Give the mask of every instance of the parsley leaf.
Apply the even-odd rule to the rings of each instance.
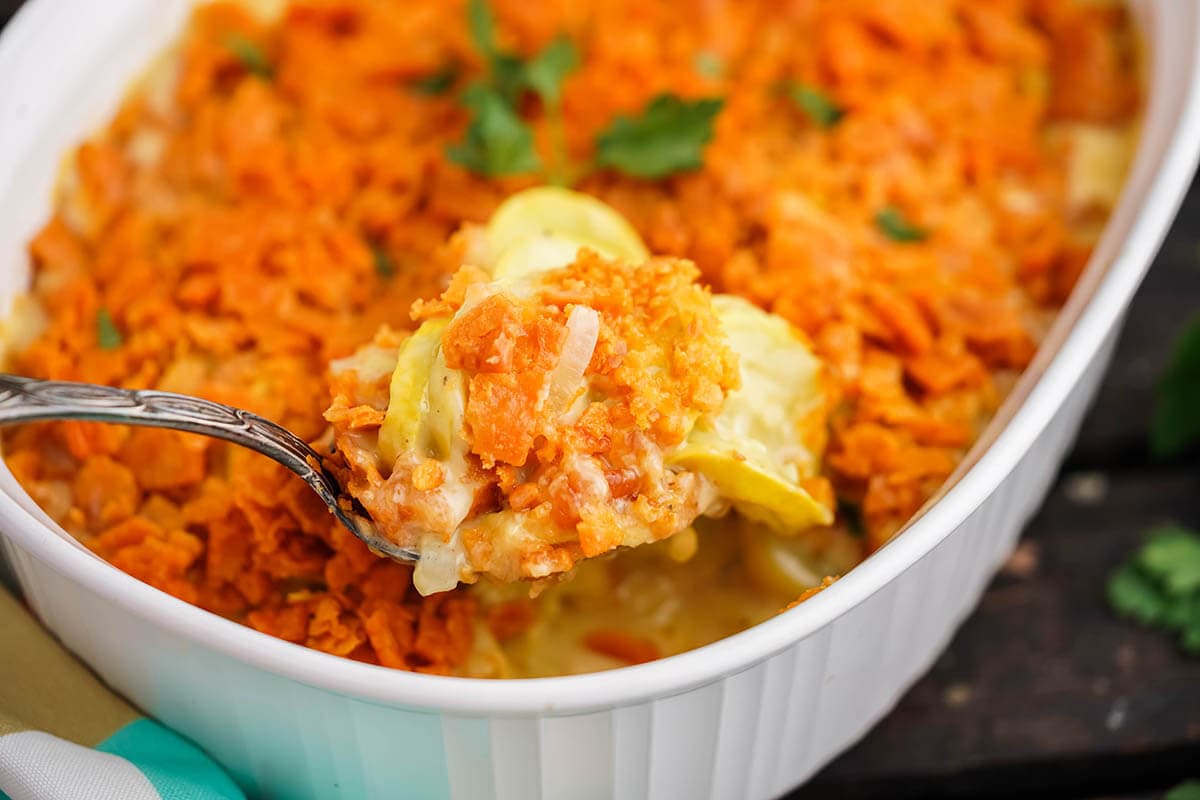
[[[892,206],[888,206],[877,213],[875,217],[875,224],[886,236],[894,241],[907,243],[924,241],[928,235],[927,231],[909,222],[900,210]]]
[[[1146,573],[1162,581],[1168,592],[1174,596],[1186,594],[1200,589],[1200,536],[1189,530],[1176,525],[1166,525],[1155,530],[1152,537],[1140,551],[1138,562]]]
[[[468,0],[468,21],[474,43],[484,57],[487,68],[487,82],[469,87],[461,101],[475,113],[464,140],[446,151],[450,159],[475,172],[490,177],[531,172],[541,168],[541,161],[534,147],[532,132],[517,111],[517,103],[528,89],[536,92],[542,100],[550,127],[554,166],[550,171],[556,174],[566,170],[566,140],[561,111],[562,83],[566,75],[578,67],[580,58],[574,43],[564,35],[558,36],[539,53],[527,62],[515,54],[502,51],[497,45],[495,18],[486,0]]]
[[[421,95],[434,96],[447,93],[457,81],[460,74],[460,70],[457,64],[451,63],[429,75],[410,81],[408,85],[411,90]]]
[[[1200,598],[1190,597],[1181,597],[1169,602],[1161,611],[1161,622],[1164,627],[1172,629],[1182,629],[1187,627],[1190,623],[1193,611],[1193,607],[1200,603]]]
[[[1107,596],[1110,603],[1119,614],[1133,619],[1145,625],[1156,624],[1164,615],[1166,603],[1154,583],[1132,563],[1126,563],[1111,576],[1107,585]]]
[[[693,101],[686,101],[674,95],[663,94],[653,98],[638,117],[619,115],[596,139],[596,165],[614,169],[632,177],[658,179],[680,172],[698,169],[703,165],[703,149],[714,136],[714,121],[723,106],[721,98],[704,98]]]
[[[535,149],[532,132],[511,106],[496,89],[477,83],[469,87],[461,100],[474,113],[462,142],[449,146],[445,152],[450,160],[476,173],[490,177],[534,172],[540,168],[541,162]]]
[[[564,35],[559,35],[524,66],[524,82],[536,92],[547,106],[557,106],[561,100],[562,83],[566,76],[579,66],[580,60],[578,50],[572,41]]]
[[[469,24],[475,45],[484,57],[487,64],[491,84],[505,100],[515,103],[525,89],[533,89],[547,105],[557,104],[561,97],[561,84],[566,75],[579,66],[579,55],[574,43],[562,33],[527,63],[518,55],[501,50],[496,43],[495,18],[486,0],[470,0],[468,11]]]
[[[372,240],[369,244],[372,256],[374,268],[378,276],[383,279],[390,279],[395,273],[395,265],[385,247],[380,243]]]
[[[520,117],[519,102],[527,91],[536,93],[542,101],[549,147],[544,179],[569,186],[591,167],[610,168],[635,177],[655,179],[703,166],[703,148],[713,138],[713,122],[724,102],[716,98],[686,101],[667,93],[654,98],[638,116],[619,116],[595,139],[595,162],[587,167],[570,163],[561,104],[563,81],[581,62],[576,44],[561,34],[528,61],[499,47],[496,31],[496,19],[487,0],[468,0],[467,13],[471,38],[485,61],[486,77],[466,90],[460,101],[474,112],[463,141],[446,149],[448,158],[471,171],[491,177],[541,171],[542,161],[534,146],[532,130]]]
[[[485,58],[491,59],[497,52],[495,37],[495,20],[487,0],[469,0],[467,9],[469,25],[473,41]]]
[[[102,307],[97,311],[95,319],[97,343],[102,350],[114,350],[123,344],[124,338],[108,310]]]
[[[1171,457],[1182,453],[1200,441],[1200,414],[1196,413],[1200,406],[1200,319],[1193,321],[1177,341],[1172,361],[1160,379],[1154,405],[1151,427],[1151,449],[1158,457]]]
[[[490,62],[491,83],[502,98],[510,104],[516,105],[527,85],[526,65],[519,56],[506,53],[497,53]]]
[[[1191,611],[1190,621],[1183,626],[1180,643],[1183,649],[1187,652],[1193,654],[1200,655],[1200,603],[1194,603]]]
[[[1164,796],[1163,800],[1200,800],[1200,780],[1189,780],[1175,786]]]
[[[824,129],[830,128],[840,121],[846,112],[826,95],[817,89],[800,83],[790,82],[784,85],[783,90],[787,97],[816,125]]]
[[[551,145],[551,164],[548,170],[551,182],[558,184],[568,184],[567,174],[570,170],[565,124],[562,108],[562,84],[566,76],[577,68],[580,62],[579,53],[573,42],[564,35],[559,35],[524,67],[524,82],[538,94],[543,103]]]
[[[274,68],[262,47],[257,43],[243,35],[236,33],[230,33],[225,38],[224,43],[226,47],[241,63],[247,71],[269,81],[274,75]]]
[[[472,38],[476,47],[484,57],[492,85],[501,98],[510,103],[515,103],[526,85],[525,64],[519,56],[499,50],[496,40],[496,26],[495,19],[487,0],[468,0],[468,20]]]
[[[1143,624],[1179,633],[1181,647],[1188,652],[1200,654],[1200,534],[1176,525],[1166,525],[1151,531],[1149,538],[1136,554],[1110,577],[1106,589],[1109,603],[1120,616],[1131,618]]]

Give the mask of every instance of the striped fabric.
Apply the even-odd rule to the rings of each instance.
[[[59,645],[25,611],[9,594],[0,590],[0,800],[244,800],[244,794],[224,772],[195,745],[155,721],[146,718],[110,690]]]

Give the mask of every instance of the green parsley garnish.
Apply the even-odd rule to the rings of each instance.
[[[560,184],[568,183],[567,174],[570,170],[565,127],[562,110],[562,85],[567,75],[579,67],[580,60],[579,53],[573,42],[564,35],[559,35],[524,66],[525,82],[542,100],[550,134],[552,152],[551,181]]]
[[[467,11],[470,30],[475,45],[486,58],[491,59],[497,52],[495,33],[495,20],[487,0],[469,0]]]
[[[715,80],[721,78],[724,72],[724,65],[720,56],[716,53],[710,50],[700,50],[693,57],[693,66],[697,73],[703,77]]]
[[[102,350],[114,350],[123,344],[124,338],[121,332],[117,327],[109,311],[102,307],[97,311],[95,319],[97,343]]]
[[[239,33],[230,33],[225,38],[224,42],[226,47],[241,63],[247,71],[264,79],[270,80],[274,74],[274,68],[262,47],[257,43]]]
[[[395,265],[385,247],[380,243],[372,240],[369,244],[372,256],[374,268],[378,276],[383,279],[390,279],[395,273]]]
[[[1164,796],[1163,800],[1200,800],[1200,780],[1188,780],[1174,787]]]
[[[455,84],[460,74],[459,65],[450,63],[430,75],[409,81],[408,85],[410,89],[418,94],[429,96],[434,96],[447,93]]]
[[[800,83],[790,82],[783,85],[783,90],[787,97],[816,125],[824,129],[830,128],[840,121],[846,112],[826,95],[817,89]]]
[[[875,217],[875,223],[881,232],[894,241],[901,242],[922,242],[929,236],[927,231],[914,225],[906,219],[900,210],[892,206],[888,206],[877,213]]]
[[[451,160],[477,173],[491,177],[532,172],[541,168],[541,160],[534,148],[532,131],[517,111],[517,104],[525,91],[533,91],[541,98],[551,127],[555,166],[559,170],[565,169],[566,148],[561,111],[561,87],[564,77],[578,66],[579,56],[574,44],[566,36],[559,36],[526,63],[517,55],[500,50],[496,42],[495,19],[486,0],[469,0],[468,21],[475,45],[484,57],[488,73],[486,82],[472,85],[461,97],[462,103],[473,111],[473,116],[463,141],[446,150]]]
[[[1129,561],[1114,572],[1107,585],[1107,594],[1110,604],[1118,614],[1143,624],[1178,633],[1183,650],[1200,655],[1200,533],[1175,525],[1166,525],[1152,531],[1147,541]]]
[[[462,103],[472,110],[472,118],[463,141],[448,147],[446,152],[450,160],[476,173],[490,177],[528,173],[539,170],[541,162],[535,149],[531,131],[501,94],[493,88],[477,83],[467,89],[462,98]]]
[[[1177,341],[1171,363],[1160,378],[1151,421],[1150,441],[1153,454],[1162,457],[1176,456],[1200,442],[1200,380],[1200,318],[1193,321]]]
[[[491,177],[541,171],[543,163],[535,148],[532,130],[520,114],[520,102],[528,91],[536,94],[541,100],[551,150],[545,180],[568,185],[592,168],[610,168],[635,177],[655,179],[702,166],[703,148],[713,137],[713,120],[724,102],[715,98],[686,101],[670,94],[655,97],[638,117],[619,116],[595,139],[595,161],[589,165],[570,164],[562,111],[562,89],[565,78],[580,65],[580,55],[573,41],[561,34],[529,60],[501,49],[497,40],[495,18],[486,0],[468,0],[468,22],[473,42],[485,61],[486,76],[461,94],[461,103],[473,112],[464,139],[446,149],[450,160],[476,173]]]
[[[714,121],[723,106],[721,98],[704,98],[689,102],[671,94],[663,94],[653,98],[638,117],[619,115],[596,139],[596,165],[603,168],[611,168],[633,177],[659,180],[674,173],[698,169],[703,165],[703,150],[714,136]]]
[[[468,19],[473,41],[485,60],[491,85],[507,103],[515,103],[526,85],[525,66],[521,58],[514,54],[503,51],[497,46],[495,30],[495,18],[486,0],[468,0]]]
[[[532,59],[524,65],[524,81],[527,86],[537,93],[546,106],[556,106],[561,103],[562,84],[566,76],[578,68],[580,61],[578,50],[570,39],[564,35],[559,35]]]

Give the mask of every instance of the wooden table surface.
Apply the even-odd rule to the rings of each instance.
[[[1018,555],[995,581],[942,658],[873,732],[790,798],[797,800],[944,798],[1155,798],[1183,778],[1200,778],[1200,658],[1187,659],[1167,637],[1115,620],[1102,594],[1107,575],[1139,542],[1145,528],[1168,519],[1200,527],[1200,471],[1192,459],[1163,464],[1149,459],[1146,430],[1154,383],[1177,334],[1200,309],[1200,185],[1194,188],[1133,305],[1111,371],[1046,504],[1027,529]],[[0,0],[0,27],[20,5],[21,0]]]

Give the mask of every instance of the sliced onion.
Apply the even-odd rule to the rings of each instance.
[[[567,334],[558,361],[550,375],[544,408],[552,421],[565,412],[584,388],[583,378],[597,344],[601,320],[595,310],[587,306],[578,305],[573,307],[566,321]]]
[[[420,595],[425,596],[454,589],[459,582],[466,559],[458,531],[456,531],[449,541],[443,541],[437,533],[424,534],[419,541],[418,550],[420,557],[414,568],[413,577],[413,584]]]

